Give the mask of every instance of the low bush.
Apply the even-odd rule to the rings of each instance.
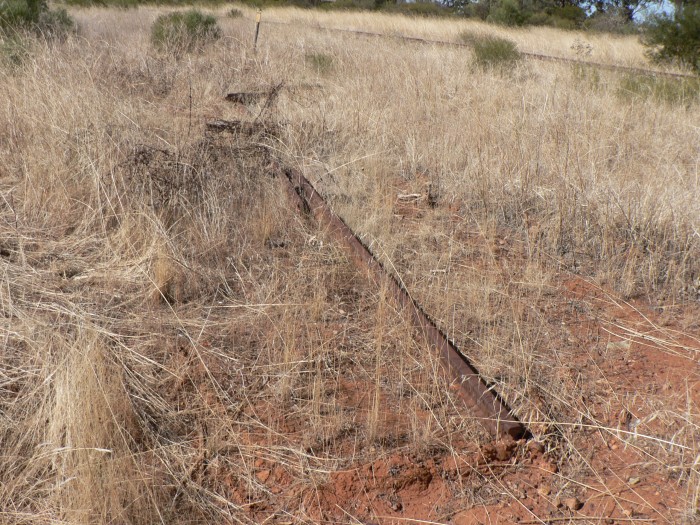
[[[207,44],[217,40],[221,35],[221,31],[214,16],[206,15],[195,9],[184,12],[175,12],[159,16],[153,24],[151,31],[151,43],[158,49],[176,53],[191,52],[200,49]]]
[[[310,66],[319,74],[327,74],[332,70],[333,66],[333,56],[323,53],[307,53],[305,57],[306,62]]]
[[[439,16],[448,16],[452,14],[452,11],[437,4],[432,2],[418,1],[420,2],[393,4],[386,3],[382,10],[409,15],[430,17]]]
[[[0,65],[6,66],[10,69],[14,69],[22,65],[29,55],[29,52],[26,39],[16,34],[4,38],[0,38]]]
[[[55,10],[46,10],[40,14],[38,22],[36,26],[36,30],[46,37],[53,38],[63,38],[69,33],[76,30],[76,25],[65,9],[57,9]]]
[[[521,8],[517,0],[501,0],[500,2],[494,3],[490,10],[487,20],[488,21],[502,25],[511,26],[521,26],[526,24],[529,20],[530,14]]]
[[[700,101],[700,78],[680,78],[660,77],[638,74],[630,74],[622,77],[617,93],[620,98],[634,103],[640,100],[649,99],[673,105],[689,106]]]
[[[577,6],[569,5],[562,7],[559,6],[548,8],[543,11],[534,13],[528,18],[527,23],[531,25],[542,25],[554,27],[567,30],[572,30],[581,28],[586,18],[586,14],[584,10]]]
[[[610,10],[606,12],[595,13],[588,17],[583,23],[583,29],[594,32],[602,33],[627,34],[634,34],[638,33],[638,26],[630,22],[628,18],[619,10]]]
[[[475,35],[469,32],[461,33],[461,38],[463,42],[473,47],[476,64],[482,67],[503,67],[512,65],[521,59],[521,55],[513,41],[506,39],[489,35],[485,36]]]
[[[482,20],[486,20],[489,14],[489,3],[485,1],[479,1],[477,2],[470,3],[463,7],[463,15],[468,18],[476,18]]]
[[[45,0],[1,0],[0,5],[0,34],[12,34],[18,31],[29,31],[48,37],[61,37],[75,29],[75,24],[64,9],[50,10]]]

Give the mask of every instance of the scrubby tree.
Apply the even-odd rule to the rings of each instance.
[[[19,29],[30,30],[48,37],[60,37],[75,29],[75,24],[64,9],[50,9],[46,0],[0,0],[0,33],[12,33]]]
[[[650,0],[593,0],[589,5],[595,8],[596,13],[611,13],[618,14],[624,19],[631,23],[639,11],[647,7],[654,2]],[[661,0],[655,3],[662,3]]]
[[[27,0],[28,10],[30,20],[35,23],[38,22],[40,14],[48,9],[47,4],[45,0]]]
[[[677,63],[700,73],[700,5],[696,3],[678,4],[672,16],[657,16],[650,21],[642,40],[649,49],[648,54],[655,62]]]

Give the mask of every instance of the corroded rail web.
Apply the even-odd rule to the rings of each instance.
[[[303,207],[313,214],[318,222],[333,237],[342,243],[355,263],[366,270],[376,280],[386,279],[389,289],[389,293],[400,309],[407,313],[416,329],[433,350],[439,354],[444,366],[453,379],[455,390],[475,416],[495,435],[509,435],[515,438],[525,437],[528,433],[523,424],[513,415],[511,410],[490,384],[483,379],[473,365],[456,347],[428,316],[396,278],[386,270],[341,218],[334,214],[323,198],[299,171],[277,167],[277,171],[283,173],[290,184],[293,191],[299,198]]]

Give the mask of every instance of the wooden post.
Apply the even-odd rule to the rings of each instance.
[[[254,51],[258,50],[257,49],[257,44],[261,19],[261,10],[258,10],[256,14],[256,27],[254,41]]]

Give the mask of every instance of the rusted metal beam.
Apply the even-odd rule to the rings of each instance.
[[[291,185],[291,189],[300,199],[302,208],[312,213],[320,225],[334,238],[343,244],[351,258],[361,268],[366,269],[372,278],[378,281],[384,280],[388,283],[389,293],[399,308],[406,312],[415,328],[432,350],[438,353],[446,370],[453,380],[453,387],[469,409],[494,436],[508,435],[516,439],[529,436],[528,431],[490,384],[484,380],[472,363],[457,348],[424,311],[392,273],[387,271],[342,219],[335,214],[309,181],[299,171],[278,167],[278,171],[284,174]]]
[[[221,133],[225,132],[238,134],[249,137],[255,135],[266,133],[273,134],[275,130],[269,126],[260,122],[253,121],[227,120],[220,119],[218,120],[211,121],[206,124],[206,131]]]

